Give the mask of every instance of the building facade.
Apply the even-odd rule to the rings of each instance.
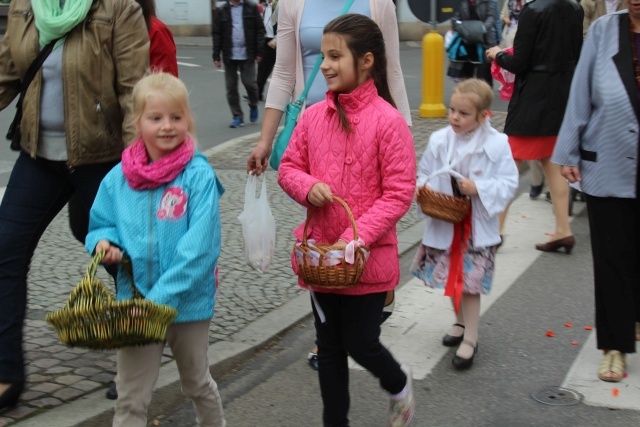
[[[168,25],[175,36],[209,36],[213,13],[215,4],[221,5],[225,1],[207,0],[156,0],[156,11],[159,19]],[[429,29],[428,25],[419,21],[413,14],[408,5],[408,0],[396,0],[400,35],[400,40],[420,40]]]

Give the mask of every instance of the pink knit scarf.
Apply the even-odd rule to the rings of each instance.
[[[170,182],[178,176],[193,156],[195,151],[195,145],[192,139],[187,137],[183,143],[177,147],[174,151],[152,163],[149,163],[149,158],[144,144],[141,138],[123,151],[122,158],[122,169],[129,185],[136,190],[153,189],[158,187],[163,184]]]

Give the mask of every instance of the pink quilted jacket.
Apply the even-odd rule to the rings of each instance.
[[[334,94],[329,91],[326,101],[316,103],[304,112],[295,129],[279,168],[279,183],[286,193],[300,204],[311,207],[305,198],[315,183],[323,182],[329,185],[333,193],[346,201],[354,216],[359,237],[372,249],[360,283],[353,288],[333,291],[340,294],[358,295],[388,291],[398,284],[400,276],[397,243],[396,224],[412,204],[416,178],[416,157],[410,130],[399,111],[379,97],[374,82],[370,79],[351,93],[339,95],[339,101],[346,113],[353,130],[349,135],[342,130],[334,100]],[[346,211],[335,202],[315,211],[309,226],[309,237],[324,243],[335,243],[339,238],[349,243],[353,238],[353,230]],[[293,231],[298,240],[302,240],[304,223]],[[294,271],[298,271],[293,260]]]

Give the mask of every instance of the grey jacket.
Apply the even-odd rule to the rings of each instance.
[[[629,26],[630,22],[627,10],[601,17],[592,25],[587,35],[571,86],[569,100],[552,159],[554,163],[570,166],[578,166],[582,176],[582,190],[591,196],[630,198],[636,197],[636,181],[638,166],[639,122],[638,90],[635,79]]]

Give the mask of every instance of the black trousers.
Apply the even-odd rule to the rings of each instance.
[[[0,383],[16,383],[24,381],[26,376],[22,343],[23,339],[23,328],[27,305],[27,279],[29,268],[34,252],[43,233],[73,194],[79,194],[79,200],[84,201],[87,215],[102,180],[116,162],[78,166],[74,169],[69,169],[63,161],[51,161],[39,157],[34,159],[24,152],[21,152],[13,168],[0,209]]]
[[[594,268],[597,348],[605,350],[617,350],[623,353],[634,353],[636,345],[635,336],[635,322],[640,321],[640,199],[606,198],[596,197],[587,195],[587,203]]]
[[[491,62],[485,62],[481,64],[476,64],[469,62],[451,62],[447,71],[447,75],[455,79],[461,79],[478,78],[486,81],[489,86],[493,87],[493,78],[491,74]]]
[[[258,64],[257,80],[258,92],[258,96],[261,101],[264,97],[264,89],[266,82],[274,67],[276,59],[276,49],[271,48],[267,43],[273,39],[266,39],[265,44],[264,55],[262,59]]]
[[[349,426],[348,413],[350,404],[348,359],[348,355],[379,379],[381,387],[391,394],[401,393],[407,382],[407,377],[391,354],[380,342],[380,323],[386,292],[374,294],[351,296],[323,293],[315,293],[316,300],[326,318],[325,323],[321,322],[316,306],[312,302],[317,336],[319,373],[319,380],[323,404],[323,426],[340,427]]]
[[[227,100],[234,118],[243,118],[243,111],[240,103],[240,99],[238,89],[238,73],[240,73],[240,79],[247,92],[250,107],[253,108],[257,106],[258,102],[258,93],[256,79],[256,66],[254,60],[225,60],[224,64],[225,70],[225,76]]]

